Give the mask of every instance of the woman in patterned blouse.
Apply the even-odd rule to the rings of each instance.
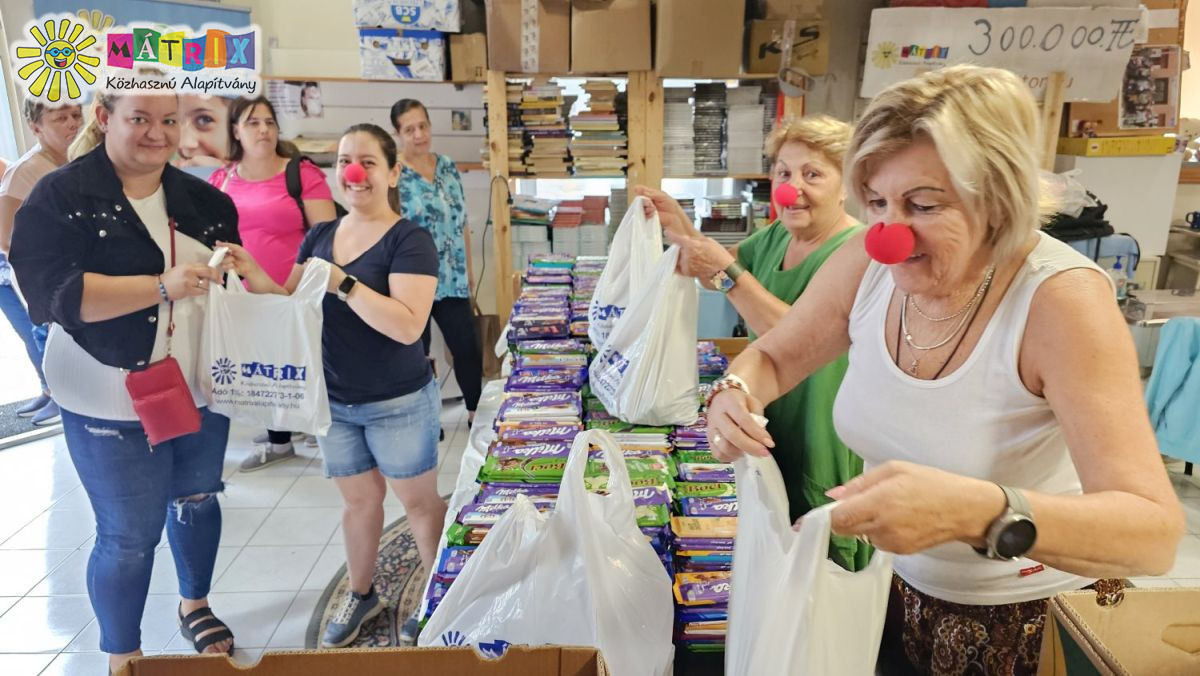
[[[391,120],[400,140],[402,169],[398,187],[403,216],[428,231],[433,236],[440,260],[438,282],[430,321],[436,321],[451,352],[457,382],[463,395],[468,414],[468,425],[473,421],[481,390],[482,378],[482,354],[476,333],[473,315],[474,284],[471,278],[471,258],[466,221],[465,203],[460,174],[451,158],[431,152],[432,134],[428,113],[424,105],[414,99],[401,99],[391,107]],[[427,355],[430,347],[431,333],[428,325],[422,338]]]

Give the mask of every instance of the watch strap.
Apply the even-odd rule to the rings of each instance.
[[[735,281],[743,274],[747,271],[736,259],[723,270],[729,278]]]
[[[1005,495],[1008,509],[1018,514],[1026,517],[1032,519],[1033,515],[1030,503],[1024,493],[1018,489],[1002,485],[997,484],[1001,488]]]

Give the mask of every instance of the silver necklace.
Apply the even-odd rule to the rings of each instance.
[[[929,346],[918,345],[913,339],[907,323],[907,307],[911,299],[911,295],[906,292],[900,313],[901,327],[907,345],[913,350],[928,351],[943,347],[959,333],[965,325],[969,315],[967,311],[973,308],[990,286],[995,272],[995,265],[989,267],[984,279],[973,296],[964,308],[950,317],[959,316],[959,320],[951,332],[938,342]]]

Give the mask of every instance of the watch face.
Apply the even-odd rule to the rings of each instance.
[[[1024,518],[1018,518],[1004,525],[999,535],[995,546],[997,555],[1008,559],[1020,557],[1029,551],[1033,546],[1036,539],[1036,527],[1031,520]]]
[[[713,277],[712,281],[717,290],[724,292],[731,290],[736,282],[723,272],[719,272]]]

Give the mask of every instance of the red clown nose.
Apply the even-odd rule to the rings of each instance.
[[[343,173],[344,180],[350,183],[363,183],[366,179],[366,170],[360,163],[352,163],[345,166]]]
[[[788,183],[782,183],[774,190],[774,199],[777,205],[782,209],[792,206],[798,200],[798,191],[794,186]]]
[[[871,258],[883,264],[891,265],[903,262],[911,256],[914,248],[915,242],[914,234],[910,226],[900,223],[886,224],[880,222],[870,227],[865,239],[865,249]]]

